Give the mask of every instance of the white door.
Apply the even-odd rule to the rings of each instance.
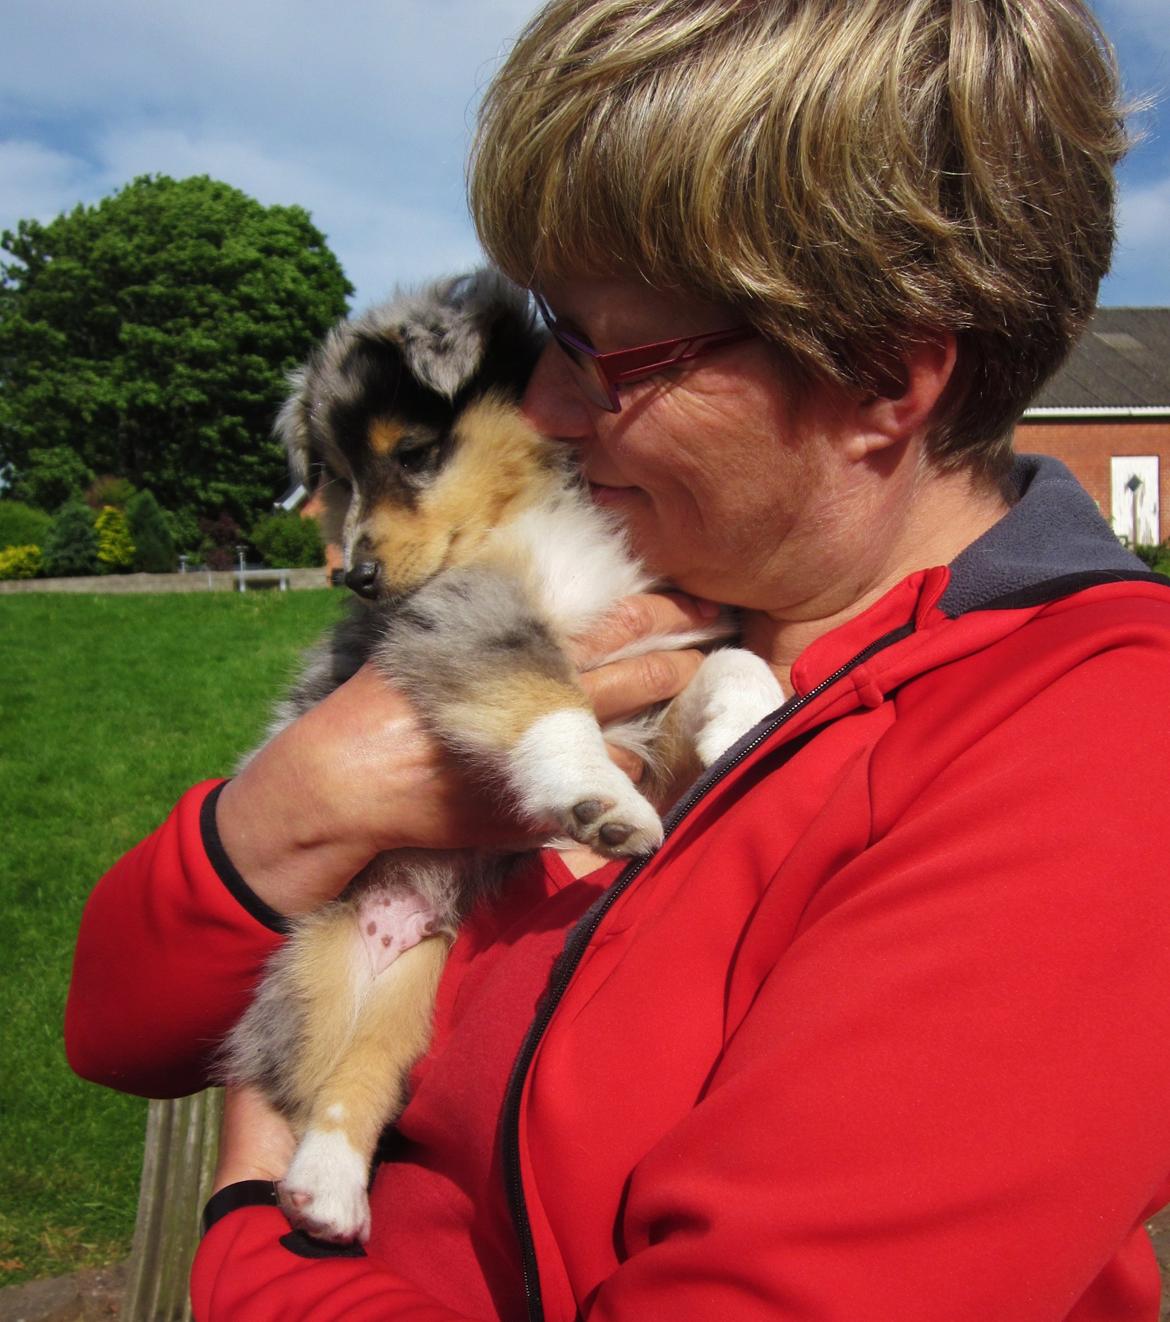
[[[1112,526],[1116,534],[1132,545],[1155,545],[1161,542],[1159,506],[1159,461],[1157,455],[1111,457]]]

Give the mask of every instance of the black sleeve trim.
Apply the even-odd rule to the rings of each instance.
[[[200,813],[200,826],[203,845],[209,861],[228,890],[246,911],[260,923],[275,932],[285,936],[290,929],[289,920],[266,903],[250,888],[229,857],[219,836],[216,818],[216,806],[226,781],[212,789],[204,801]]]
[[[360,1243],[332,1243],[316,1239],[301,1230],[294,1230],[280,1238],[280,1244],[298,1257],[313,1259],[338,1258],[363,1258],[367,1256]]]
[[[233,1211],[249,1206],[278,1206],[276,1187],[273,1182],[262,1180],[245,1180],[228,1185],[218,1191],[208,1200],[203,1213],[203,1229],[205,1233],[220,1220]]]

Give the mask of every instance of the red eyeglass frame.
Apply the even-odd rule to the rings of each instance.
[[[542,321],[580,375],[583,392],[590,401],[606,411],[616,413],[622,411],[618,390],[621,385],[646,378],[730,344],[755,336],[758,332],[751,325],[663,340],[603,353],[597,350],[580,334],[563,328],[543,297],[533,290],[533,296]]]

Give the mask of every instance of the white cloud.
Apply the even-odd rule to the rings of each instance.
[[[1115,306],[1170,306],[1170,263],[1167,259],[1166,237],[1170,232],[1170,177],[1123,188],[1119,208],[1119,232],[1112,273],[1103,286],[1101,302]]]
[[[30,215],[45,219],[78,201],[93,202],[141,173],[212,174],[268,203],[297,203],[309,209],[358,289],[357,303],[378,298],[396,282],[468,265],[478,254],[463,202],[463,169],[475,104],[506,46],[535,7],[535,0],[350,0],[343,7],[310,0],[204,0],[199,6],[159,4],[152,0],[10,0],[0,54],[0,118],[16,128],[16,140],[0,147],[0,229]]]
[[[18,219],[48,220],[86,198],[92,189],[87,165],[70,154],[34,141],[10,140],[0,142],[0,198],[4,199],[6,215],[0,218],[0,228],[12,227]]]

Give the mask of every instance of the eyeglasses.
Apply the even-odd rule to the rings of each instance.
[[[559,322],[541,295],[534,292],[533,296],[541,317],[552,336],[574,366],[582,392],[589,401],[605,411],[619,413],[622,405],[618,394],[619,386],[647,378],[725,346],[757,335],[754,327],[744,326],[713,332],[665,340],[604,353],[597,351],[580,332]]]

